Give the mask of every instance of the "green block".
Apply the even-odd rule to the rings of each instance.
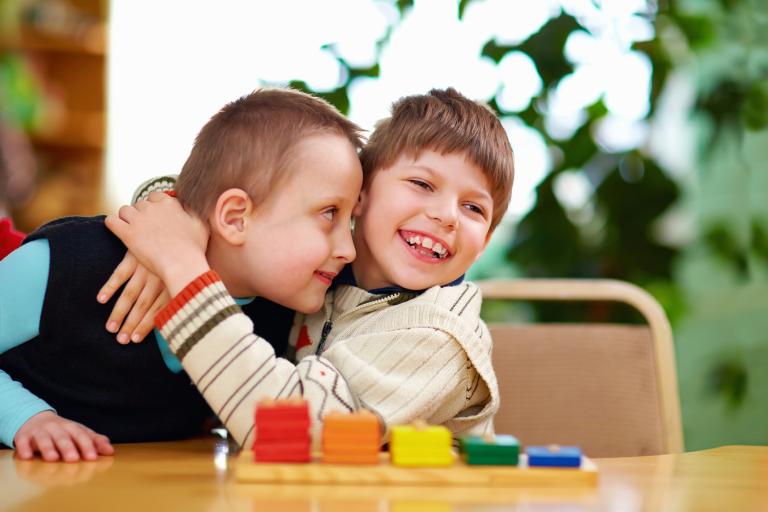
[[[490,437],[473,436],[463,436],[459,439],[460,443],[460,449],[465,462],[470,465],[517,465],[519,460],[520,447],[519,442],[515,437],[508,435],[502,435]]]

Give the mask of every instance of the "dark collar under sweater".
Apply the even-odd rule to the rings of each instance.
[[[333,281],[332,287],[343,285],[357,286],[357,283],[353,273],[351,264],[347,264]],[[405,292],[415,294],[423,293],[426,290],[411,290],[397,286],[388,286],[390,287],[385,287],[368,290],[369,293],[374,294],[389,294],[401,292]],[[444,286],[455,286],[462,283],[464,281],[465,275],[461,275],[460,277]]]

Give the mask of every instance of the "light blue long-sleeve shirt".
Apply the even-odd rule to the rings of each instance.
[[[0,354],[38,336],[50,265],[50,249],[48,241],[44,239],[38,239],[25,244],[0,261]],[[24,388],[21,383],[15,381],[5,372],[0,369],[0,443],[13,447],[13,440],[20,427],[34,415],[47,410],[55,410],[50,405]],[[160,333],[155,328],[154,335],[165,364],[174,374],[182,371],[181,363],[171,351],[167,343]],[[253,300],[252,298],[236,299],[238,304],[244,305]]]

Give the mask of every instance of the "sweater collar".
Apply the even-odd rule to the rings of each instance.
[[[347,264],[333,281],[333,287],[341,285],[348,285],[358,287],[353,273],[351,264]],[[426,290],[411,290],[397,286],[389,286],[387,287],[377,288],[368,290],[369,293],[379,295],[403,292],[414,293],[420,294]],[[465,276],[461,275],[455,280],[443,286],[455,286],[463,282]]]

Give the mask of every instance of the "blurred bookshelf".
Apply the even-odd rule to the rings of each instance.
[[[36,189],[27,201],[12,208],[12,216],[18,229],[27,232],[52,219],[67,215],[93,215],[102,213],[105,139],[107,32],[107,0],[54,0],[21,3],[11,26],[14,30],[3,30],[0,36],[0,54],[18,59],[34,76],[34,80],[39,86],[40,115],[23,127],[32,146],[38,169]]]

